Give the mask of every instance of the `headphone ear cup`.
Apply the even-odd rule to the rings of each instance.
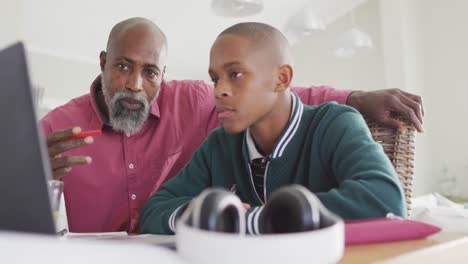
[[[279,189],[272,193],[259,217],[259,223],[260,233],[289,233],[309,231],[317,229],[320,227],[320,215],[319,204],[317,204],[317,198],[309,190],[302,186],[298,185],[291,185]]]
[[[238,197],[230,192],[219,189],[208,189],[201,193],[193,202],[194,203],[191,214],[191,222],[194,227],[209,231],[229,233],[241,233],[245,232],[245,214],[242,203]]]

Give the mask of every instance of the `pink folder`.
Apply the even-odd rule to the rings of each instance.
[[[395,241],[408,240],[421,239],[438,232],[441,230],[439,227],[421,222],[412,220],[402,219],[380,218],[373,219],[352,221],[345,222],[345,241],[346,245],[375,243]]]

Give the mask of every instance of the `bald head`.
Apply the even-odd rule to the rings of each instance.
[[[145,36],[149,38],[153,38],[160,48],[160,56],[166,56],[167,52],[167,40],[165,35],[158,26],[151,21],[147,19],[139,17],[134,17],[122,21],[116,24],[112,29],[109,35],[106,49],[108,53],[112,53],[112,52],[116,45],[120,43],[124,38],[130,34],[135,34],[139,36]]]
[[[279,64],[292,64],[292,59],[289,42],[283,34],[277,29],[267,24],[256,22],[245,22],[236,24],[226,29],[219,34],[218,38],[228,34],[240,36],[247,39],[251,42],[253,49],[258,49],[267,50],[269,54],[274,58],[275,62]]]

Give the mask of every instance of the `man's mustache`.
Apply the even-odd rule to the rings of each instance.
[[[119,100],[127,99],[132,100],[141,103],[145,108],[148,104],[148,103],[146,99],[134,94],[123,92],[119,92],[115,94],[112,100],[115,105]]]

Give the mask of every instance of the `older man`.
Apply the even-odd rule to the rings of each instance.
[[[164,33],[151,21],[141,18],[131,18],[115,25],[109,36],[107,47],[100,55],[101,74],[91,85],[89,94],[76,98],[51,112],[40,121],[47,136],[50,160],[55,179],[63,179],[69,229],[74,232],[139,231],[138,224],[140,210],[150,195],[159,189],[162,183],[174,176],[190,159],[193,153],[213,128],[219,125],[216,116],[212,86],[201,81],[164,81],[167,52],[167,43]],[[371,92],[340,91],[327,87],[311,87],[307,88],[291,88],[304,103],[313,105],[328,101],[336,101],[342,104],[346,103],[383,123],[398,126],[398,122],[390,118],[390,112],[398,112],[408,116],[421,131],[422,105],[419,97],[395,89]],[[94,138],[68,139],[83,130],[103,130],[102,136]]]

